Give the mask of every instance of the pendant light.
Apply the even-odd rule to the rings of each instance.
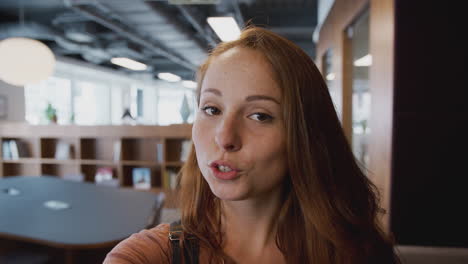
[[[22,86],[29,84],[36,83],[46,79],[52,75],[55,67],[55,57],[53,53],[46,45],[39,41],[33,39],[20,37],[12,37],[0,41],[0,79],[7,83],[17,86]],[[21,1],[20,14],[20,22],[22,27],[24,27],[24,19],[22,2]]]

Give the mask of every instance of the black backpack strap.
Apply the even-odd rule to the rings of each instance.
[[[172,264],[182,264],[180,245],[179,243],[181,239],[183,231],[181,224],[181,220],[170,223],[170,228],[169,237],[172,247]],[[198,240],[193,236],[187,236],[184,241],[184,250],[183,248],[185,264],[198,264],[199,250]]]

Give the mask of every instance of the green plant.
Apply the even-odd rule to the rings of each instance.
[[[45,113],[47,120],[54,122],[56,122],[57,118],[56,112],[58,111],[53,107],[51,103],[48,103],[46,110],[45,108]]]

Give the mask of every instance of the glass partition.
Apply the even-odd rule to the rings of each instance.
[[[371,100],[371,93],[369,85],[369,69],[372,64],[372,56],[369,47],[369,13],[367,9],[348,30],[348,35],[350,38],[352,58],[352,144],[353,151],[357,159],[367,168],[369,161],[369,156],[368,149],[370,129],[367,122],[370,120]]]

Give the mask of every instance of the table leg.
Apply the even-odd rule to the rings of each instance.
[[[73,250],[71,249],[66,249],[65,254],[65,264],[73,264],[74,260],[73,262]]]

